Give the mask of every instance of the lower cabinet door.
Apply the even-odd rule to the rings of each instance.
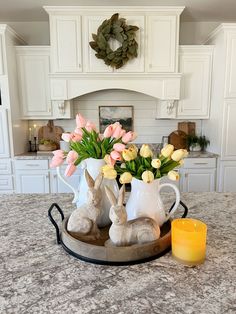
[[[52,171],[51,174],[51,192],[54,193],[73,193],[71,188],[61,181],[55,171]],[[76,189],[78,189],[79,186],[80,174],[78,169],[71,177],[64,178],[70,185]]]
[[[198,168],[200,169],[181,169],[181,183],[182,191],[185,192],[208,192],[215,191],[215,169],[202,169]]]
[[[218,191],[221,192],[236,192],[236,161],[221,161],[220,163],[218,179]]]
[[[23,171],[18,170],[17,172],[16,170],[16,192],[19,193],[49,193],[49,171],[45,171],[39,170],[30,171],[22,170]]]
[[[13,183],[12,176],[10,175],[1,175],[0,178],[0,194],[3,193],[9,193],[13,191]]]

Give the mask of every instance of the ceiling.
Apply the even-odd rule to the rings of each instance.
[[[173,5],[186,7],[181,17],[182,21],[207,21],[230,22],[236,22],[236,0],[6,0],[0,0],[0,22],[15,21],[48,21],[48,16],[41,6],[46,5],[58,6],[61,5],[85,5],[87,6],[102,5],[164,5],[168,6]]]

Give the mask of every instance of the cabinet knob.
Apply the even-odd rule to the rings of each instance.
[[[56,178],[57,178],[57,174],[54,174],[53,177]]]
[[[186,174],[185,172],[185,178],[189,177],[188,176],[187,172]]]

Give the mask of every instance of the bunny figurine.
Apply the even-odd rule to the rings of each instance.
[[[100,237],[100,232],[97,226],[97,220],[101,213],[101,202],[102,196],[100,188],[101,183],[103,178],[101,173],[98,175],[95,181],[93,179],[90,175],[86,169],[85,171],[85,177],[88,185],[87,200],[87,204],[85,204],[73,211],[69,218],[67,226],[67,230],[73,235],[86,238],[91,240],[96,239]]]
[[[108,198],[112,206],[111,205],[109,216],[112,222],[109,232],[110,239],[113,244],[117,246],[128,246],[134,244],[141,244],[157,240],[160,236],[160,228],[158,224],[152,218],[146,217],[142,217],[127,221],[127,215],[125,207],[123,205],[125,193],[125,188],[123,184],[119,192],[118,201],[112,191],[106,186],[105,189]]]

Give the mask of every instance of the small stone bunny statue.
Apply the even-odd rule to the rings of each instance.
[[[101,203],[102,195],[100,187],[103,178],[101,173],[98,175],[95,181],[93,179],[90,175],[86,169],[85,172],[85,177],[88,185],[87,200],[87,204],[85,204],[73,211],[71,215],[68,220],[67,229],[72,235],[86,238],[92,240],[98,239],[100,236],[100,232],[97,226],[97,220],[101,213]]]
[[[105,189],[108,198],[112,206],[111,205],[109,216],[112,222],[112,225],[109,230],[109,234],[111,242],[116,246],[128,246],[134,244],[141,244],[146,243],[157,240],[160,236],[160,229],[157,223],[151,218],[147,217],[143,217],[137,218],[133,220],[127,221],[127,215],[125,207],[123,205],[125,193],[125,186],[123,185],[119,192],[118,201],[112,191],[106,186]]]

